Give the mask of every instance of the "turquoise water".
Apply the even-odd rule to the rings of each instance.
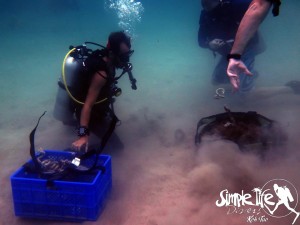
[[[215,88],[210,84],[210,77],[216,61],[209,51],[199,48],[197,44],[198,21],[201,7],[199,1],[193,0],[187,2],[176,0],[142,0],[143,11],[139,12],[140,21],[134,20],[135,24],[129,24],[133,37],[133,73],[137,80],[138,91],[131,90],[129,80],[125,77],[118,83],[124,92],[116,101],[116,113],[122,121],[116,132],[124,145],[123,149],[107,149],[106,153],[113,155],[113,193],[104,212],[96,224],[129,225],[225,224],[246,224],[245,218],[238,216],[227,216],[225,210],[216,208],[215,203],[221,189],[228,188],[239,190],[261,185],[271,178],[285,178],[294,183],[300,191],[300,182],[295,168],[299,168],[299,128],[300,96],[292,93],[275,94],[265,99],[258,98],[249,102],[232,101],[229,97],[219,100],[214,99]],[[0,109],[0,161],[2,165],[0,191],[0,224],[41,224],[32,220],[20,220],[14,216],[10,189],[9,176],[29,158],[29,146],[28,135],[43,111],[48,111],[39,128],[36,143],[37,147],[52,149],[63,149],[70,145],[76,137],[72,128],[64,126],[53,118],[52,114],[57,90],[57,80],[60,75],[62,61],[70,45],[78,45],[86,41],[94,41],[105,45],[108,34],[113,31],[122,29],[116,10],[106,8],[103,0],[54,0],[8,1],[0,0],[0,98],[2,103]],[[222,112],[225,104],[234,111],[257,111],[282,123],[289,135],[289,142],[286,147],[269,156],[266,163],[262,163],[256,156],[240,154],[232,144],[219,142],[197,150],[194,145],[194,139],[196,124],[200,118]],[[300,8],[300,2],[296,0],[284,1],[279,18],[267,17],[260,29],[267,43],[267,51],[257,57],[256,67],[260,72],[257,87],[279,87],[291,80],[299,80],[300,63],[300,21],[298,15]],[[271,218],[266,224],[291,224],[291,218],[277,219]],[[177,129],[183,130],[184,139],[179,143],[174,136]],[[49,222],[46,224],[59,224],[59,222]],[[256,168],[260,168],[259,175]],[[90,222],[83,224],[95,224]]]

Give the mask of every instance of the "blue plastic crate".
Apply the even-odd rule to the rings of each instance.
[[[38,178],[38,174],[26,172],[23,167],[19,168],[11,177],[11,182],[15,214],[16,216],[34,218],[57,220],[76,221],[93,220],[97,220],[104,208],[108,196],[111,190],[112,186],[111,157],[107,155],[100,155],[98,162],[99,167],[101,165],[105,167],[105,172],[100,171],[90,174],[78,174],[58,180],[55,180],[50,189],[47,185],[47,180]],[[46,150],[46,156],[52,158],[71,158],[72,154],[70,152]],[[86,165],[94,162],[93,158],[92,158],[85,162]]]

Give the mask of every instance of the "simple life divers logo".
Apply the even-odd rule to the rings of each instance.
[[[256,188],[252,189],[252,193],[244,193],[243,189],[240,193],[230,193],[227,189],[220,191],[220,198],[216,202],[216,207],[225,207],[228,209],[227,214],[240,214],[238,215],[245,214],[247,223],[260,222],[267,222],[269,219],[269,217],[277,218],[281,218],[289,216],[292,218],[292,224],[295,224],[300,214],[300,212],[296,210],[298,203],[298,194],[297,190],[294,185],[290,182],[284,179],[274,179],[269,181],[261,188]]]

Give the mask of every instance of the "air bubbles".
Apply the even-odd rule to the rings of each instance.
[[[135,0],[106,0],[105,2],[105,6],[107,9],[111,9],[115,11],[117,14],[119,20],[118,24],[120,28],[130,35],[131,37],[135,37],[136,36],[135,31],[135,25],[141,21],[141,17],[144,10],[142,3]]]

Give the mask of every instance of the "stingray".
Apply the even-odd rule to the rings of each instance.
[[[99,156],[106,143],[101,143],[101,147],[97,149],[89,149],[89,151],[83,154],[74,152],[69,149],[64,150],[70,152],[63,154],[51,154],[51,151],[35,151],[35,133],[41,119],[46,113],[45,111],[39,118],[37,124],[31,132],[29,136],[30,144],[30,154],[33,160],[28,162],[23,165],[26,172],[32,173],[36,173],[41,178],[47,179],[47,186],[52,187],[54,180],[75,176],[79,174],[89,174],[93,173],[98,170],[105,171],[105,166],[100,165],[100,161]],[[110,129],[114,129],[114,127],[110,127]]]
[[[231,141],[237,144],[242,151],[247,150],[259,150],[263,151],[274,147],[282,146],[287,140],[287,135],[283,130],[279,123],[253,111],[245,112],[231,112],[228,108],[224,107],[225,111],[226,112],[202,118],[198,123],[195,138],[195,142],[198,146],[205,138],[205,137],[209,137],[213,140],[226,140]]]

